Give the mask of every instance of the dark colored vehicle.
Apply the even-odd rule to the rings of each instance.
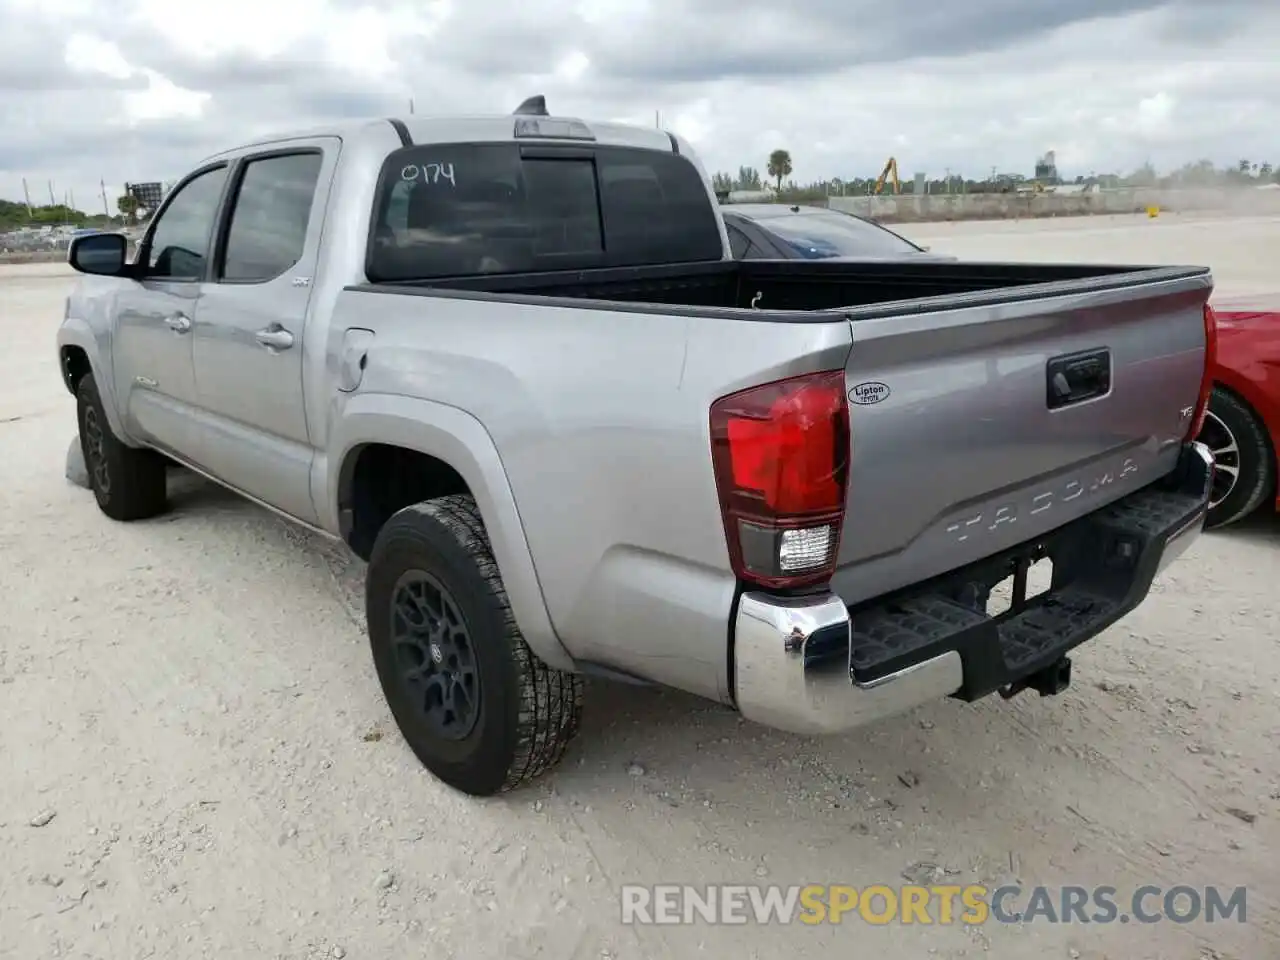
[[[721,208],[735,259],[919,259],[954,261],[954,256],[932,253],[877,223],[845,212],[822,208],[782,204],[723,204]]]

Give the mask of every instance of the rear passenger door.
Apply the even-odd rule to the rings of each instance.
[[[311,445],[303,392],[304,329],[319,256],[321,230],[339,142],[333,138],[322,138],[240,158],[234,170],[228,209],[221,222],[212,282],[206,285],[193,339],[193,358],[198,397],[206,423],[204,469],[238,490],[311,524],[317,519],[310,491]],[[312,345],[323,354],[324,342]]]

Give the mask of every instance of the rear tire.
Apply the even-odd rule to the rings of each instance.
[[[474,498],[460,494],[413,505],[396,512],[378,533],[369,562],[366,585],[366,615],[373,659],[382,689],[401,734],[421,763],[444,783],[473,796],[490,796],[526,783],[557,764],[580,727],[583,687],[579,676],[548,667],[527,646],[514,619]]]
[[[168,508],[165,459],[152,450],[127,446],[112,431],[93,375],[85,375],[77,385],[77,415],[81,447],[90,487],[102,512],[112,519],[123,522],[146,519],[162,513]]]
[[[1251,514],[1274,489],[1276,473],[1274,452],[1265,427],[1250,407],[1236,395],[1223,387],[1215,385],[1204,425],[1197,439],[1208,447],[1215,455],[1215,476],[1205,528],[1213,529],[1237,522]]]

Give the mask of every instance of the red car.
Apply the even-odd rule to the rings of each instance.
[[[1280,294],[1269,298],[1215,298],[1213,304],[1218,326],[1215,382],[1208,413],[1198,438],[1214,452],[1216,468],[1206,528],[1219,527],[1241,520],[1267,501],[1280,511],[1276,480],[1278,472],[1277,448],[1280,437]]]

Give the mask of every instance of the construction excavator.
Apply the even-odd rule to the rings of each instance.
[[[901,189],[896,159],[897,158],[890,156],[886,163],[874,186],[873,192],[876,196],[881,193],[885,185],[886,177],[892,176],[893,193],[896,195],[901,193]]]

